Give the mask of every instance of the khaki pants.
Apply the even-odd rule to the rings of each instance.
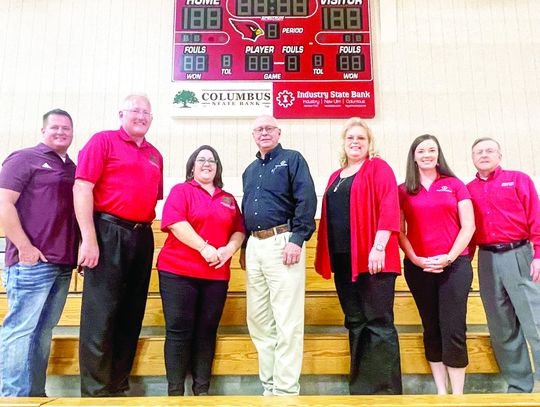
[[[265,239],[249,237],[246,252],[247,286],[247,321],[250,334],[258,352],[259,362],[259,374],[264,390],[264,394],[285,395],[294,395],[299,393],[299,379],[302,365],[303,351],[305,279],[305,244],[298,264],[290,266],[283,265],[283,250],[289,239],[291,233],[287,232]]]

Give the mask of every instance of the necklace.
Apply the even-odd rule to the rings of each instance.
[[[347,180],[347,178],[340,178],[336,186],[333,190],[334,193],[337,192],[337,191],[341,184]]]

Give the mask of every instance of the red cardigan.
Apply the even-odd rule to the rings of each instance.
[[[368,273],[368,256],[374,244],[375,235],[378,230],[388,230],[392,232],[385,250],[385,266],[383,272],[401,273],[400,261],[398,245],[398,235],[400,228],[400,211],[397,185],[394,173],[388,164],[380,158],[373,158],[365,161],[353,181],[350,196],[351,248],[352,274],[352,280],[356,281],[359,273]],[[319,223],[315,268],[317,272],[327,279],[331,278],[331,268],[328,245],[326,206],[326,191],[343,169],[339,169],[331,175],[323,197],[320,225]]]

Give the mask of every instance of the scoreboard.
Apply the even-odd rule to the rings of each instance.
[[[368,82],[372,90],[371,37],[368,0],[176,0],[174,28],[173,81],[265,81],[275,83],[308,83],[311,90],[329,89],[329,83],[336,82],[336,89],[355,89],[354,82]]]

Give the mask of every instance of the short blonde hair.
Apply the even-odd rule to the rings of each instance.
[[[120,110],[124,109],[127,103],[134,99],[141,98],[145,99],[151,107],[151,103],[147,94],[143,93],[131,93],[124,98],[121,103],[121,106]]]
[[[368,157],[371,158],[378,155],[375,149],[375,142],[373,134],[371,130],[365,121],[357,117],[352,117],[346,121],[342,129],[341,134],[341,139],[342,141],[340,155],[340,164],[342,168],[346,167],[348,164],[348,160],[345,151],[345,140],[348,132],[351,128],[356,127],[361,127],[366,130],[367,135],[368,139]]]

